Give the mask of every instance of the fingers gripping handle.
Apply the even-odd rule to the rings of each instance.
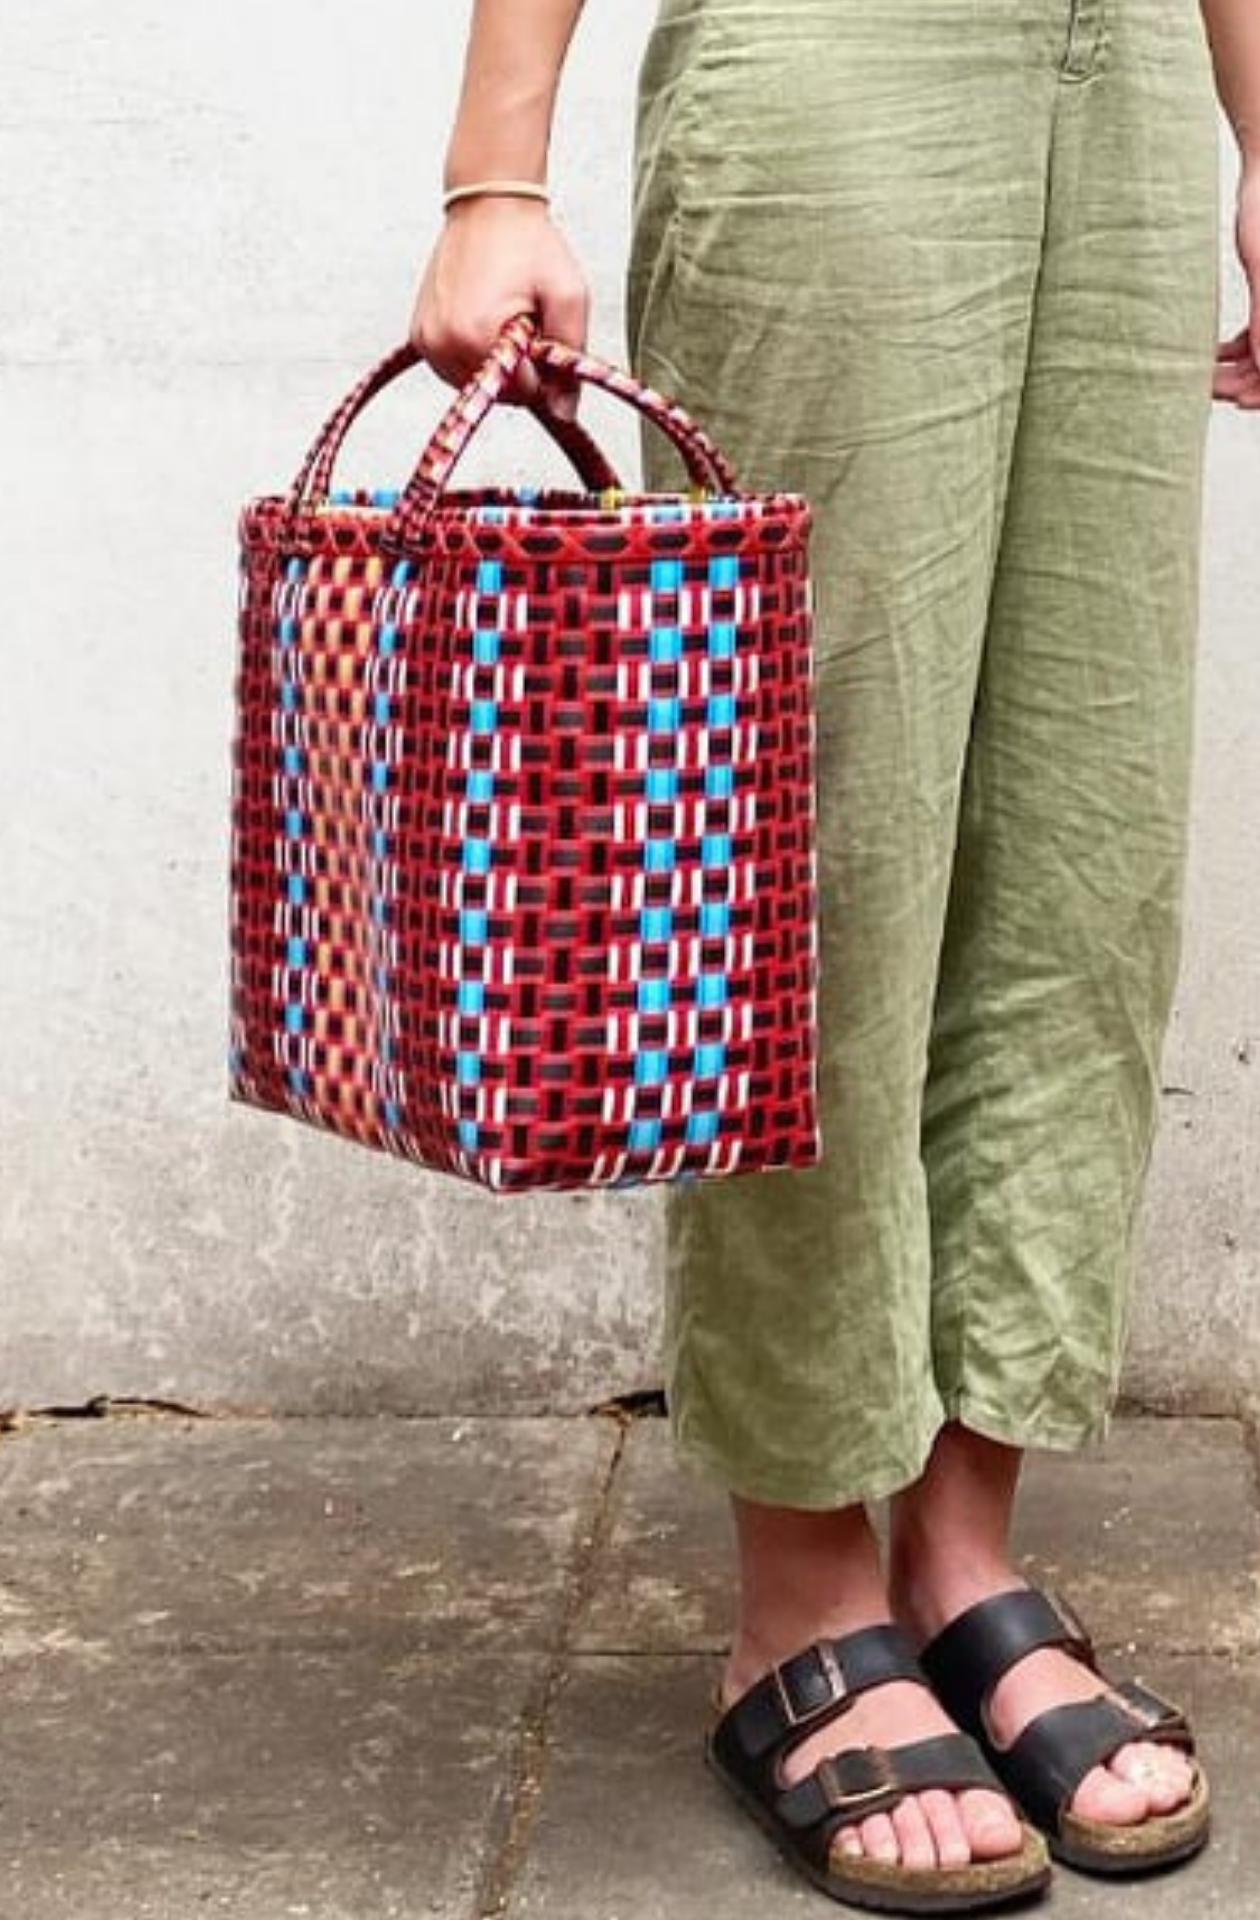
[[[433,432],[392,516],[381,533],[385,545],[396,548],[416,542],[449,484],[456,465],[487,414],[500,402],[524,359],[613,393],[654,423],[678,448],[693,484],[706,491],[735,495],[740,491],[733,470],[716,446],[679,405],[609,364],[539,335],[532,315],[522,314],[507,323],[481,367],[458,393]],[[303,510],[328,499],[335,462],[351,426],[373,398],[422,358],[410,343],[398,347],[367,372],[329,416],[310,448],[288,496],[289,523],[294,536]],[[578,422],[558,418],[540,401],[531,409],[574,466],[584,486],[591,492],[620,487],[618,476],[594,440]]]
[[[347,435],[357,418],[380,392],[422,358],[409,342],[395,349],[368,371],[328,417],[317,435],[290,490],[288,500],[290,525],[294,524],[304,507],[326,501],[331,489],[333,469]],[[578,422],[559,418],[540,403],[531,409],[573,465],[584,487],[593,491],[620,487],[619,477],[594,440]]]
[[[524,313],[509,321],[477,374],[457,396],[435,430],[403,494],[387,531],[389,544],[399,547],[415,544],[449,484],[455,467],[487,414],[497,404],[524,358],[610,392],[634,407],[670,439],[679,450],[693,484],[705,491],[736,495],[740,490],[732,467],[711,440],[679,405],[605,362],[539,335],[533,317]]]

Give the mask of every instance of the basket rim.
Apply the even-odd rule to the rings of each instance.
[[[450,491],[432,508],[433,519],[463,518],[479,507],[500,508],[533,518],[550,514],[579,515],[606,520],[632,515],[654,505],[677,505],[698,519],[762,519],[772,513],[791,514],[811,510],[807,496],[790,488],[757,493],[703,494],[682,491],[612,490],[605,492],[555,486],[524,488],[488,486]],[[366,518],[389,519],[395,505],[371,498],[383,490],[366,488],[339,491],[328,499],[304,502],[295,515],[296,521],[319,524],[343,517],[357,522]],[[287,514],[291,507],[287,495],[261,494],[247,498],[241,512],[254,517]],[[712,517],[702,510],[714,506],[730,507],[731,513]]]

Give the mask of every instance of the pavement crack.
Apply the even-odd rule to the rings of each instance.
[[[1250,1467],[1251,1491],[1253,1509],[1260,1515],[1260,1423],[1256,1416],[1249,1414],[1242,1417],[1241,1424],[1244,1446]]]
[[[56,1404],[32,1407],[0,1407],[0,1434],[14,1432],[32,1424],[151,1415],[207,1420],[223,1418],[219,1413],[176,1400],[157,1397],[99,1395],[77,1404]]]
[[[640,1419],[665,1417],[667,1412],[664,1388],[657,1387],[628,1391],[602,1402],[589,1410],[594,1415],[612,1418],[627,1426]]]
[[[601,1553],[611,1533],[613,1490],[635,1416],[610,1405],[594,1410],[597,1415],[614,1415],[614,1439],[609,1458],[580,1519],[576,1532],[572,1564],[561,1598],[555,1634],[541,1678],[523,1709],[505,1787],[492,1820],[492,1836],[476,1902],[477,1920],[494,1920],[506,1912],[520,1867],[528,1852],[545,1782],[555,1711],[567,1680],[576,1631],[593,1590]]]

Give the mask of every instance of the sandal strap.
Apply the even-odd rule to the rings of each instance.
[[[881,1811],[889,1811],[908,1794],[937,1789],[953,1793],[975,1788],[1002,1794],[1003,1789],[974,1741],[955,1732],[892,1749],[875,1748],[849,1749],[823,1760],[807,1777],[782,1792],[776,1799],[774,1812],[785,1824],[798,1832],[828,1821],[828,1830],[820,1840],[825,1851],[838,1828]]]
[[[1124,1746],[1136,1740],[1178,1745],[1193,1752],[1193,1736],[1180,1710],[1131,1682],[1114,1690],[1127,1704],[1107,1698],[1068,1704],[1047,1711],[1034,1719],[1012,1745],[997,1756],[1004,1784],[1036,1825],[1055,1832],[1086,1775],[1095,1767],[1106,1764]]]
[[[1058,1648],[1096,1671],[1094,1650],[1087,1630],[1062,1599],[1036,1589],[1019,1589],[991,1597],[964,1611],[920,1653],[920,1662],[943,1706],[957,1724],[979,1738],[986,1733],[984,1710],[991,1695],[1003,1676],[1030,1653],[1045,1648]]]
[[[898,1679],[924,1684],[924,1677],[909,1639],[899,1628],[889,1625],[860,1630],[837,1639],[821,1639],[769,1672],[726,1711],[714,1731],[713,1742],[726,1763],[744,1772],[804,1737],[805,1733],[842,1713],[862,1692]]]
[[[821,1851],[828,1851],[830,1838],[840,1827],[893,1808],[904,1796],[905,1790],[894,1778],[890,1755],[880,1748],[849,1749],[823,1759],[810,1774],[775,1797],[773,1810],[777,1818],[798,1834],[826,1823],[828,1830],[817,1838]]]

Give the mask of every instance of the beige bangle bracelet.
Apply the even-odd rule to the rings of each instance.
[[[537,182],[513,179],[489,179],[454,187],[444,193],[442,203],[443,213],[459,201],[475,197],[490,196],[521,197],[535,199],[548,204],[551,197],[546,186]]]

